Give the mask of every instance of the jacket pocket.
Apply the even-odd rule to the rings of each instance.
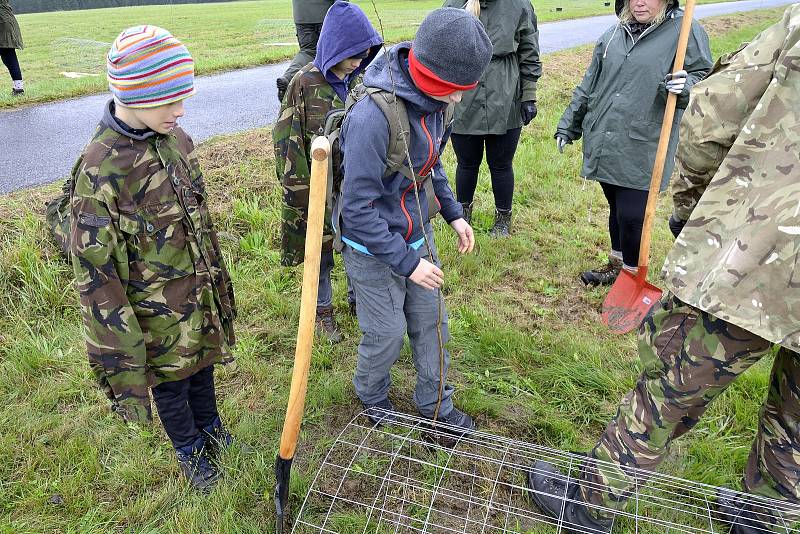
[[[119,226],[125,236],[128,252],[131,280],[149,283],[170,280],[186,276],[194,272],[193,262],[189,249],[185,227],[183,210],[177,202],[167,202],[167,203],[144,206],[133,213],[120,213]]]
[[[631,121],[628,131],[628,134],[631,139],[643,141],[658,141],[661,129],[661,124],[659,123],[644,121]]]

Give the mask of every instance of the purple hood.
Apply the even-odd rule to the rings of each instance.
[[[344,102],[346,97],[350,79],[359,75],[377,55],[383,42],[381,37],[372,26],[364,11],[356,5],[342,0],[338,0],[330,8],[324,20],[317,48],[317,52],[314,64],[322,73]],[[359,68],[344,80],[339,80],[330,70],[333,66],[346,59],[362,53],[369,50],[369,56],[363,60]]]

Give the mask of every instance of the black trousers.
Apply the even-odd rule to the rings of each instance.
[[[288,84],[297,72],[307,64],[313,61],[316,55],[316,50],[322,27],[322,24],[307,24],[295,23],[297,39],[300,49],[285,72],[282,77]]]
[[[630,267],[638,266],[640,244],[644,215],[647,202],[648,191],[644,191],[622,187],[601,182],[602,189],[609,204],[610,210],[608,225],[611,242],[613,250],[622,252],[624,264]]]
[[[171,382],[162,383],[151,389],[158,413],[166,432],[175,448],[187,446],[196,440],[202,428],[211,424],[218,415],[212,365],[185,379]]]
[[[13,81],[19,81],[23,79],[22,74],[15,49],[11,48],[0,48],[0,57],[3,63],[7,68]]]
[[[456,180],[457,198],[460,203],[472,203],[477,184],[479,171],[484,155],[484,147],[491,176],[492,186],[496,208],[502,210],[510,210],[512,206],[514,186],[513,160],[520,138],[521,128],[509,129],[504,135],[467,135],[455,134],[451,136],[453,146],[457,159]]]

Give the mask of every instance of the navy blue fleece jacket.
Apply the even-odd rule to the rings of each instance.
[[[341,144],[344,157],[344,178],[342,198],[342,235],[345,242],[355,243],[386,264],[400,276],[409,276],[419,265],[424,221],[428,220],[426,191],[419,189],[422,220],[418,211],[413,188],[413,182],[398,172],[384,179],[389,137],[389,125],[380,108],[369,98],[364,98],[351,109],[344,121],[341,133]],[[455,200],[439,157],[443,151],[450,134],[451,125],[443,124],[446,105],[425,95],[414,85],[408,70],[408,54],[411,44],[407,42],[395,46],[374,61],[365,72],[364,85],[392,91],[392,75],[397,95],[405,101],[411,126],[410,153],[415,171],[421,176],[431,176],[442,216],[449,223],[464,216],[461,205]]]

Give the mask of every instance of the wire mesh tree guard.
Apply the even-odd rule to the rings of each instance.
[[[458,429],[409,415],[392,413],[396,423],[376,427],[363,411],[353,418],[336,438],[316,474],[294,523],[293,532],[297,534],[326,533],[422,533],[467,534],[594,532],[544,514],[533,503],[525,480],[535,460],[550,462],[561,470],[564,482],[585,483],[577,479],[586,457],[476,431],[456,438],[452,433]],[[800,505],[769,499],[642,470],[625,470],[635,480],[631,498],[625,511],[616,511],[612,533],[727,533],[734,518],[717,512],[716,503],[721,491],[735,496],[750,510],[754,531],[799,533]],[[595,510],[612,511],[593,505],[586,505]]]

